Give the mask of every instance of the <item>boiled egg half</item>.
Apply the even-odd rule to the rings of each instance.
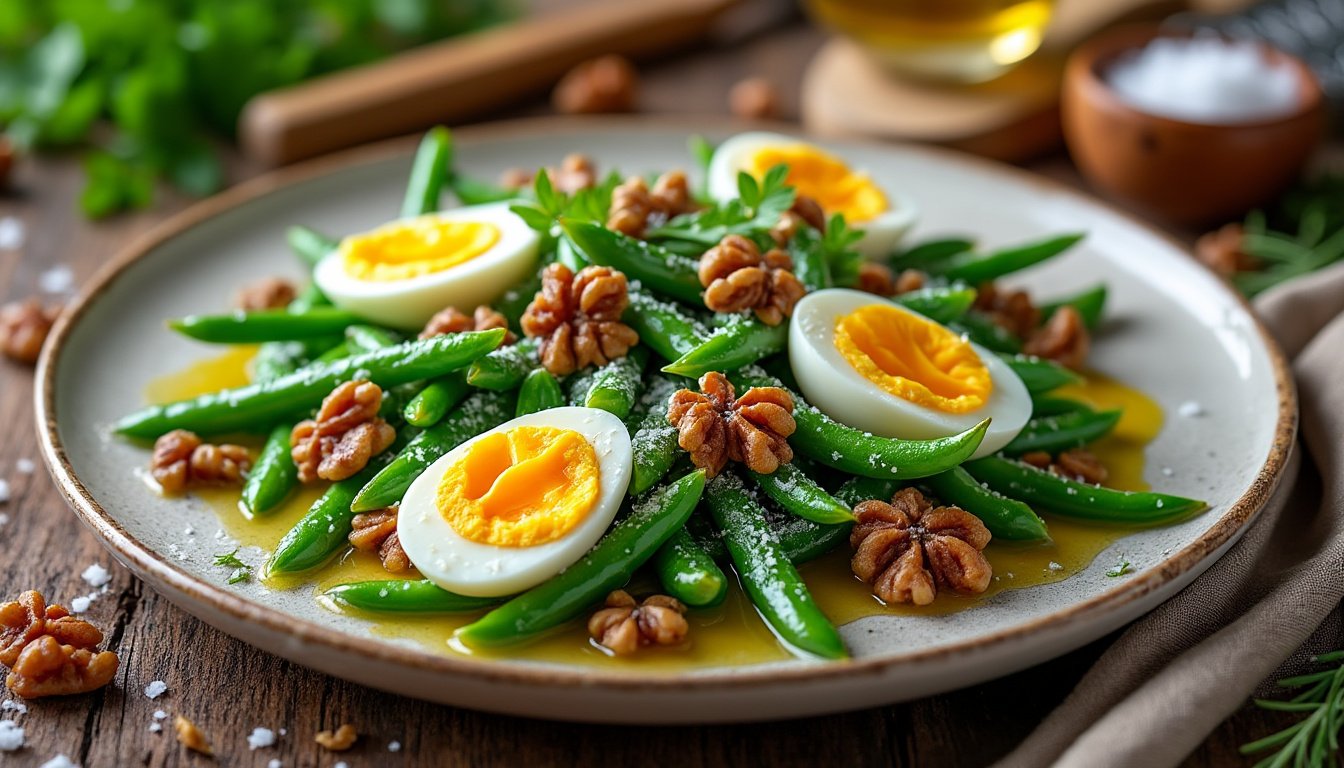
[[[323,259],[314,270],[314,281],[335,305],[386,325],[410,330],[422,327],[435,313],[449,306],[468,308],[489,303],[537,269],[539,236],[503,203],[465,207],[392,222],[369,231],[344,237],[338,249]]]
[[[738,176],[742,171],[760,180],[774,166],[785,163],[789,168],[787,182],[800,194],[814,199],[829,218],[833,213],[843,214],[849,227],[864,233],[854,247],[869,258],[883,258],[890,254],[899,240],[915,222],[917,212],[909,201],[888,195],[870,176],[847,165],[845,161],[813,144],[786,135],[764,132],[752,132],[737,135],[724,141],[714,152],[707,172],[709,194],[714,200],[725,201],[739,197]]]
[[[518,593],[549,579],[580,559],[608,529],[622,503],[632,472],[632,448],[624,422],[607,411],[581,407],[562,407],[522,416],[474,438],[449,452],[427,468],[405,493],[398,517],[398,537],[407,555],[424,577],[448,591],[470,596],[497,597]]]
[[[1002,359],[953,331],[917,313],[868,293],[845,289],[826,289],[806,295],[796,306],[789,327],[789,354],[792,371],[807,401],[841,423],[882,436],[906,439],[931,439],[959,434],[987,418],[993,419],[974,458],[998,452],[1018,434],[1030,417],[1032,404],[1024,384]]]

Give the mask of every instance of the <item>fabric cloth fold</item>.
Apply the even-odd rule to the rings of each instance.
[[[997,764],[999,768],[1174,766],[1194,750],[1219,723],[1242,706],[1261,685],[1301,668],[1310,655],[1344,646],[1339,610],[1344,593],[1344,384],[1344,263],[1276,287],[1257,298],[1255,309],[1291,360],[1301,407],[1299,443],[1293,461],[1301,464],[1294,484],[1279,491],[1237,544],[1188,587],[1125,630],[1067,697],[1020,746]]]

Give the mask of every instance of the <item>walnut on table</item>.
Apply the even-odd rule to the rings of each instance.
[[[507,331],[501,346],[509,345],[516,342],[516,337],[508,328],[508,322],[504,315],[488,306],[481,305],[474,310],[473,315],[469,317],[455,307],[448,307],[433,315],[419,335],[419,339],[425,339],[448,334],[472,331],[483,331],[501,328]]]
[[[547,266],[542,273],[542,287],[521,317],[522,330],[527,337],[541,338],[540,357],[543,366],[552,374],[562,376],[591,365],[601,366],[625,355],[639,340],[638,334],[620,320],[628,302],[628,285],[624,274],[603,266],[587,266],[576,275],[564,265],[556,263]]]
[[[624,112],[634,111],[638,88],[638,75],[634,66],[627,58],[617,55],[606,55],[579,64],[566,73],[557,84],[552,95],[553,106],[559,112],[566,114],[590,114]]]
[[[174,719],[174,729],[178,742],[188,749],[207,756],[213,756],[213,748],[205,735],[195,723],[181,715],[176,715]]]
[[[1238,273],[1256,269],[1259,265],[1257,261],[1243,250],[1244,228],[1240,223],[1231,223],[1200,236],[1194,245],[1194,252],[1197,260],[1225,279],[1229,279]]]
[[[780,109],[780,98],[778,90],[770,81],[762,77],[750,77],[739,81],[731,87],[728,98],[730,110],[733,115],[745,119],[764,120],[778,118]]]
[[[58,605],[48,605],[38,591],[27,591],[16,601],[0,604],[0,664],[10,668],[5,684],[16,695],[28,699],[57,695],[67,695],[88,692],[105,686],[115,677],[119,661],[115,652],[97,650],[103,639],[102,632],[87,621],[70,616],[67,610]]]
[[[393,573],[402,573],[409,570],[412,564],[400,543],[397,528],[398,510],[395,506],[384,509],[356,515],[352,520],[352,530],[348,537],[349,543],[358,550],[377,553],[385,569]]]
[[[55,322],[58,310],[46,308],[34,297],[22,301],[12,302],[0,307],[0,353],[16,362],[31,365],[37,361],[46,338]]]
[[[297,297],[297,290],[292,282],[279,277],[267,277],[248,285],[238,292],[235,303],[238,308],[244,311],[258,311],[285,308]]]
[[[313,740],[326,750],[337,752],[349,750],[354,745],[358,738],[358,734],[355,728],[349,722],[341,725],[334,731],[324,730],[317,733]]]
[[[370,381],[357,380],[340,384],[325,398],[315,417],[298,423],[291,432],[291,455],[298,469],[300,482],[310,483],[320,479],[339,481],[355,475],[365,467],[370,459],[386,450],[395,439],[395,430],[384,420],[377,415],[382,404],[382,389]]]
[[[793,273],[793,262],[788,253],[779,249],[771,249],[763,254],[753,241],[740,235],[728,235],[701,256],[698,272],[700,283],[705,287],[704,298],[706,307],[716,312],[737,312],[751,310],[763,322],[769,325],[778,325],[791,315],[794,307],[807,291]]]
[[[623,590],[615,590],[608,595],[603,608],[594,613],[588,623],[589,635],[601,645],[617,655],[628,655],[647,645],[673,646],[682,643],[689,633],[689,625],[685,618],[686,606],[674,598],[663,595],[652,595],[640,603]]]
[[[194,432],[178,429],[164,434],[156,440],[150,463],[151,474],[165,494],[178,494],[193,486],[202,485],[227,485],[241,483],[252,461],[249,451],[244,447],[231,444],[206,444]]]
[[[693,464],[705,470],[708,477],[719,475],[729,460],[742,463],[755,472],[770,474],[794,457],[787,438],[796,430],[792,398],[786,390],[776,387],[751,387],[739,399],[731,382],[722,373],[710,372],[699,379],[700,393],[683,388],[674,393],[669,402],[668,419],[677,429],[679,446],[689,452]]]

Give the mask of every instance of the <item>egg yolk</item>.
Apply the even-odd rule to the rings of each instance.
[[[600,488],[600,468],[593,446],[577,431],[541,426],[525,426],[485,436],[473,443],[462,458],[449,467],[440,482],[436,496],[437,510],[460,536],[477,543],[511,547],[529,547],[553,541],[567,534],[587,516],[597,502]]]
[[[436,273],[464,264],[490,250],[500,239],[500,230],[493,223],[458,220],[447,220],[434,216],[426,216],[404,221],[398,221],[362,234],[349,236],[342,241],[340,248],[343,255],[345,271],[353,278],[368,281],[395,281]]]
[[[915,404],[951,413],[967,413],[984,406],[992,390],[992,379],[986,367],[970,344],[953,332],[933,322],[889,305],[868,305],[840,317],[836,324],[834,342],[839,352],[862,376],[885,392]]]
[[[827,214],[842,213],[848,223],[854,224],[871,220],[890,208],[885,195],[867,175],[854,172],[840,159],[813,146],[801,143],[791,145],[764,147],[751,156],[746,172],[761,179],[771,167],[785,163],[789,168],[787,183],[795,188],[799,194],[814,199]]]

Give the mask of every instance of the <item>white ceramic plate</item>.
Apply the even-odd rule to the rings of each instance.
[[[211,351],[165,331],[164,319],[219,305],[234,288],[260,275],[300,273],[284,242],[285,227],[300,222],[336,234],[384,222],[401,198],[413,144],[402,141],[357,151],[246,183],[175,218],[113,261],[59,324],[39,372],[38,417],[46,461],[77,512],[120,561],[184,609],[248,643],[333,675],[426,699],[487,710],[564,719],[663,723],[778,718],[857,708],[927,695],[1007,673],[1063,653],[1130,621],[1186,585],[1232,544],[1285,474],[1296,418],[1295,394],[1281,357],[1242,301],[1160,235],[1082,195],[1007,167],[929,148],[825,142],[879,181],[912,197],[923,213],[916,235],[971,231],[993,246],[1061,231],[1086,230],[1089,238],[1068,255],[1023,274],[1023,282],[1050,296],[1105,280],[1110,289],[1109,320],[1090,362],[1154,396],[1168,414],[1167,426],[1148,450],[1148,481],[1165,491],[1209,500],[1210,511],[1181,523],[1134,533],[1115,543],[1085,570],[1054,584],[1000,593],[972,610],[949,616],[884,616],[861,619],[841,629],[856,658],[846,663],[791,661],[739,668],[711,668],[675,676],[519,661],[483,661],[426,652],[419,647],[378,639],[362,622],[321,609],[307,590],[267,591],[259,585],[226,586],[209,562],[215,542],[185,543],[183,526],[214,532],[218,524],[205,504],[155,499],[131,470],[145,463],[145,450],[108,437],[107,424],[140,405],[147,378],[176,371]],[[458,134],[458,157],[464,170],[490,179],[507,167],[538,167],[578,150],[628,172],[689,166],[685,137],[694,131],[722,139],[726,127],[686,122],[548,120],[465,129]],[[1106,577],[1122,551],[1137,571],[1125,579]],[[1182,419],[1176,412],[1187,401],[1201,404],[1203,417]]]

